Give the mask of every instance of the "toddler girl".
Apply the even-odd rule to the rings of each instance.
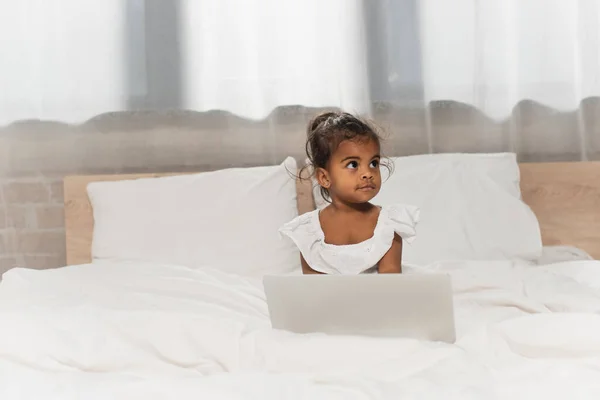
[[[282,234],[292,239],[301,252],[302,269],[305,274],[355,274],[375,272],[384,273],[401,273],[403,240],[410,241],[416,234],[415,229],[419,216],[419,209],[413,206],[399,204],[380,207],[369,202],[379,193],[381,182],[380,164],[381,160],[379,136],[369,124],[350,114],[341,112],[328,112],[319,115],[309,123],[306,151],[322,195],[330,204],[325,208],[300,215],[279,229]]]

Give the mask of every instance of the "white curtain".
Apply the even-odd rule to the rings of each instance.
[[[562,111],[577,109],[582,98],[600,95],[600,2],[596,0],[451,0],[420,0],[420,13],[425,101],[444,99],[457,101],[472,105],[495,118],[504,118],[510,115],[514,106],[522,99],[532,100]]]
[[[126,50],[124,30],[126,26],[123,2],[119,0],[105,0],[94,2],[86,0],[60,0],[56,1],[36,0],[0,0],[0,125],[20,120],[35,119],[80,122],[101,113],[126,109],[128,95],[123,73]],[[137,56],[144,56],[141,49]]]
[[[600,0],[369,0],[183,0],[179,1],[123,0],[0,0],[0,126],[28,118],[78,123],[102,113],[138,109],[176,108],[199,111],[224,110],[248,119],[263,119],[278,106],[339,107],[353,112],[369,113],[377,101],[419,107],[441,99],[466,103],[497,119],[506,118],[519,101],[529,99],[562,111],[576,109],[584,98],[600,95]],[[171,19],[159,10],[172,5]]]
[[[18,0],[0,0],[0,125],[22,119],[46,119],[77,123],[102,113],[126,110],[137,99],[145,97],[152,87],[168,85],[169,75],[151,74],[146,70],[148,35],[157,40],[152,45],[179,46],[178,60],[157,60],[172,53],[168,48],[155,49],[154,60],[164,66],[171,62],[180,70],[176,75],[180,80],[179,107],[198,111],[224,110],[253,119],[262,119],[280,105],[337,106],[356,112],[368,112],[369,100],[361,0],[186,0],[171,2],[177,9],[171,28],[177,30],[177,43],[160,43],[159,34],[148,30],[166,28],[159,25],[144,27],[147,6],[159,12],[165,5],[139,0]],[[153,108],[165,102],[153,96],[140,104]]]
[[[370,102],[369,98],[364,26],[362,18],[362,2],[358,0],[256,0],[244,1],[230,0],[211,1],[186,0],[181,3],[181,28],[184,32],[182,49],[184,93],[184,106],[194,110],[226,110],[238,115],[261,120],[279,105],[302,105],[314,107],[336,106],[357,112],[368,112]]]

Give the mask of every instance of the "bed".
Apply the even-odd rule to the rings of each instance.
[[[407,268],[407,273],[449,273],[453,280],[458,339],[454,345],[413,340],[326,336],[318,334],[300,335],[271,330],[260,277],[231,273],[228,265],[199,265],[114,259],[108,248],[128,239],[132,233],[104,235],[105,219],[124,220],[137,211],[131,207],[127,214],[92,210],[88,194],[90,182],[139,181],[135,194],[150,188],[154,175],[78,176],[65,178],[65,205],[68,267],[45,271],[14,269],[5,275],[0,288],[0,399],[201,399],[460,399],[599,398],[600,389],[600,262],[585,258],[539,262],[515,258],[441,261]],[[519,164],[520,196],[536,215],[544,247],[571,246],[600,259],[600,162]],[[316,203],[310,180],[293,183],[295,207],[300,213],[313,209]],[[212,224],[206,240],[221,234]],[[193,205],[199,199],[179,197],[180,202]],[[188,190],[189,180],[170,181]],[[107,236],[101,245],[94,241],[93,234]],[[92,252],[106,256],[90,263]],[[101,201],[116,201],[110,191]],[[130,200],[138,208],[144,207],[137,197]],[[99,202],[102,186],[92,197]],[[126,183],[118,192],[126,197]],[[154,239],[170,240],[167,233]],[[220,212],[218,203],[210,213]],[[273,185],[281,193],[280,181]],[[252,224],[252,219],[235,222]],[[192,251],[180,256],[197,256]],[[232,198],[228,191],[221,199]],[[497,194],[498,185],[489,186]],[[254,208],[259,204],[248,198]]]

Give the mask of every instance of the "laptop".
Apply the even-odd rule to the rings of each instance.
[[[273,328],[299,333],[322,333],[338,335],[349,335],[387,337],[401,337],[453,343],[456,337],[455,329],[452,290],[450,276],[443,274],[363,274],[361,275],[321,275],[265,276],[263,282]]]

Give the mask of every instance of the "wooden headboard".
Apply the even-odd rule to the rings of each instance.
[[[600,162],[558,162],[554,163],[526,163],[520,164],[521,176],[521,187],[523,199],[533,210],[539,221],[544,245],[571,245],[584,250],[596,259],[600,260]]]
[[[533,210],[539,221],[544,245],[571,245],[583,249],[596,259],[600,259],[600,162],[567,162],[563,163],[520,163],[522,198]],[[87,194],[87,185],[92,182],[101,181],[112,181],[175,175],[169,174],[91,175],[93,176],[69,176],[64,179],[65,216],[67,265],[88,263],[91,259],[91,246],[94,220],[92,210]],[[297,181],[298,212],[302,213],[315,209],[310,182],[306,181]]]

